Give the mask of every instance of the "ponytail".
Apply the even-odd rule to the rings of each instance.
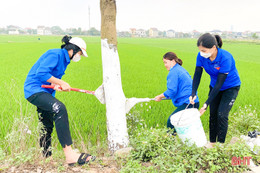
[[[61,42],[62,40],[62,43],[66,43],[61,45],[62,50],[66,45],[71,44],[69,42],[72,37],[67,35],[66,35],[62,38]]]
[[[223,44],[222,41],[221,37],[218,35],[214,35],[214,36],[209,33],[204,33],[206,34],[201,35],[198,40],[197,43],[198,48],[200,46],[202,46],[206,48],[211,48],[215,45],[217,47],[221,48]]]
[[[183,63],[181,59],[178,58],[175,60],[177,64],[178,63],[181,67],[182,66],[182,62]]]
[[[181,59],[179,59],[175,53],[171,52],[167,52],[163,57],[165,59],[173,61],[171,60],[173,60],[181,66],[182,66],[183,63]]]
[[[216,40],[219,48],[221,48],[223,44],[221,37],[219,35],[215,35]]]

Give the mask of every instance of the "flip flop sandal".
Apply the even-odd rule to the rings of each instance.
[[[89,154],[85,153],[81,153],[80,157],[79,157],[77,162],[79,164],[77,165],[83,166],[81,165],[87,164],[91,161],[94,161],[96,158],[96,156],[93,156]],[[77,163],[69,163],[68,165],[71,166],[73,166]],[[87,159],[90,155],[91,157],[87,162]]]

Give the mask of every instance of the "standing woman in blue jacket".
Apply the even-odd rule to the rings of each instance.
[[[51,49],[44,53],[33,66],[29,72],[26,79],[24,84],[24,88],[25,98],[31,103],[37,107],[39,119],[43,126],[40,133],[40,145],[43,149],[43,154],[46,158],[52,155],[51,146],[51,134],[55,123],[56,130],[59,141],[64,151],[67,163],[70,164],[78,163],[82,165],[83,164],[88,163],[89,160],[94,160],[96,157],[83,153],[79,154],[72,150],[72,142],[71,135],[69,127],[68,114],[65,105],[57,99],[55,97],[55,90],[62,91],[70,91],[70,85],[61,79],[64,74],[67,67],[72,60],[76,62],[80,60],[81,56],[87,57],[86,48],[86,43],[80,38],[76,37],[72,38],[68,36],[64,36],[62,40],[65,44],[61,45],[61,49]],[[41,85],[48,85],[51,84],[55,86],[54,90],[50,89],[42,88]]]
[[[172,99],[172,102],[175,107],[177,107],[174,111],[169,117],[167,121],[167,128],[174,129],[174,126],[171,124],[170,119],[172,115],[186,108],[193,108],[191,107],[199,108],[199,101],[197,96],[195,100],[194,101],[194,105],[191,105],[189,100],[190,94],[192,90],[192,81],[191,77],[187,71],[182,67],[182,60],[178,58],[176,54],[172,52],[167,52],[163,57],[163,62],[165,67],[169,72],[167,78],[167,90],[163,93],[155,97],[155,101],[159,102],[164,97]]]
[[[201,35],[197,42],[197,46],[200,51],[197,56],[196,68],[193,80],[192,94],[190,98],[191,103],[194,104],[195,95],[199,85],[203,69],[210,75],[210,89],[209,93],[208,98],[200,110],[201,115],[205,112],[208,106],[210,107],[210,121],[209,125],[210,131],[210,141],[212,146],[217,142],[224,143],[226,136],[228,128],[228,116],[231,109],[235,101],[239,91],[241,83],[239,75],[235,65],[235,61],[232,55],[228,51],[221,49],[223,43],[221,37],[217,35],[214,36],[208,33]]]

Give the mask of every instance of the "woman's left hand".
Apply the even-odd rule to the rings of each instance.
[[[207,104],[204,104],[202,108],[199,110],[201,111],[199,111],[201,115],[203,115],[207,108]]]

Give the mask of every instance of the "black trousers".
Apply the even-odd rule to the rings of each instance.
[[[241,86],[235,86],[237,87],[230,88],[226,90],[220,91],[216,97],[214,99],[210,105],[210,118],[209,122],[210,134],[210,142],[217,142],[224,143],[225,141],[226,136],[228,128],[228,119],[229,113],[237,97],[240,87]],[[209,94],[213,88],[210,86],[210,90]]]
[[[51,148],[51,135],[54,127],[53,122],[55,122],[55,125],[57,134],[59,141],[63,148],[64,148],[66,144],[68,146],[72,144],[72,141],[69,126],[68,116],[66,108],[64,104],[50,94],[45,92],[41,92],[33,95],[28,98],[27,100],[34,105],[37,106],[37,109],[39,120],[42,124],[42,126],[40,130],[40,145],[43,149],[43,155],[47,157],[52,155]]]

